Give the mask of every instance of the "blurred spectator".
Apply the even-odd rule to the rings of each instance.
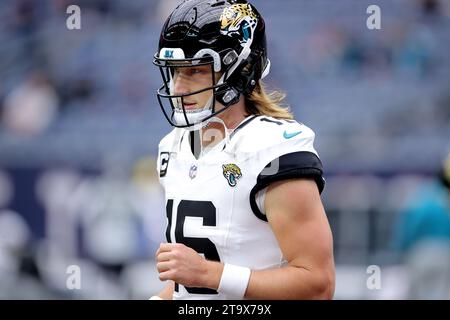
[[[54,89],[45,74],[36,70],[22,83],[18,86],[6,97],[2,121],[6,127],[16,134],[25,135],[35,135],[40,133],[47,128],[56,116],[58,105],[58,97]]]
[[[17,35],[25,37],[32,35],[36,32],[39,20],[37,16],[36,2],[32,0],[17,0],[15,4],[13,20],[13,28]]]
[[[16,212],[9,210],[2,210],[0,207],[0,299],[42,299],[55,298],[52,292],[43,285],[41,275],[36,263],[35,254],[31,245],[30,238],[30,231],[24,219]]]
[[[7,209],[14,195],[14,188],[11,179],[8,174],[0,170],[0,299],[34,299],[50,297],[51,293],[43,286],[41,277],[35,261],[35,257],[31,243],[31,232],[24,218],[17,212]]]
[[[429,185],[422,186],[413,196],[412,200],[400,217],[395,229],[395,245],[397,249],[404,253],[405,260],[410,273],[410,299],[450,299],[450,154],[449,154],[440,172],[440,182],[436,181]]]
[[[45,10],[45,4],[38,5],[36,1],[30,0],[19,0],[14,2],[14,7],[11,19],[11,28],[16,40],[19,41],[20,45],[16,54],[16,63],[24,64],[27,66],[40,66],[47,62],[46,61],[43,51],[43,44],[40,38],[40,29],[45,20],[43,14]]]
[[[400,70],[417,75],[417,76],[421,77],[429,75],[435,62],[434,59],[434,50],[436,46],[436,40],[431,29],[426,25],[418,25],[410,29],[404,40],[403,45],[398,53],[396,62]]]
[[[439,0],[422,0],[422,11],[424,15],[429,17],[432,18],[440,15],[441,11],[441,4]]]
[[[320,27],[305,36],[305,38],[294,44],[297,46],[296,53],[299,56],[303,57],[298,63],[302,65],[302,69],[306,71],[310,75],[322,73],[332,73],[336,71],[338,64],[338,59],[342,56],[345,49],[346,41],[348,36],[346,31],[344,30],[337,24],[330,23]]]
[[[62,111],[70,104],[78,101],[87,102],[91,97],[95,95],[95,82],[87,75],[85,76],[75,77],[63,85],[59,86],[58,91],[60,97],[61,103],[61,107]]]
[[[441,182],[436,181],[429,185],[422,186],[412,197],[412,199],[402,215],[398,225],[396,243],[396,247],[404,252],[411,250],[416,244],[422,241],[431,239],[450,243],[450,154],[446,160],[440,175]]]
[[[106,271],[111,272],[116,275],[120,274],[123,268],[128,262],[146,255],[145,248],[146,243],[142,245],[143,232],[141,219],[131,203],[131,194],[130,177],[121,155],[114,155],[107,159],[104,165],[103,172],[101,176],[87,180],[84,187],[88,190],[86,196],[79,213],[81,231],[82,255],[94,261]]]
[[[345,70],[350,71],[360,71],[364,65],[367,61],[366,54],[367,48],[356,38],[350,35],[349,34],[345,45],[344,50],[342,57],[342,64]]]

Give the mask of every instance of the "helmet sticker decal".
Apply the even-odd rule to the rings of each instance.
[[[256,13],[252,10],[251,6],[247,3],[248,4],[234,4],[224,9],[221,18],[221,33],[232,37],[237,35],[243,47],[249,40],[252,40],[253,31],[255,30],[258,20]]]

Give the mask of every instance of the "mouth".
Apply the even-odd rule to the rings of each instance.
[[[194,103],[184,102],[183,104],[185,109],[187,110],[191,110],[196,108],[197,104],[198,103]]]

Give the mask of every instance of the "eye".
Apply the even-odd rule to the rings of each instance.
[[[179,72],[179,68],[172,68],[171,71],[173,77],[174,77],[178,76]]]
[[[190,68],[190,74],[193,75],[199,74],[203,74],[207,73],[207,69],[203,68],[199,68],[193,67],[194,68]]]

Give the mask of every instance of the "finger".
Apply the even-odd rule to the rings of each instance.
[[[170,251],[174,249],[172,248],[174,248],[179,244],[173,243],[161,243],[158,250],[159,253],[164,252]]]
[[[160,245],[157,250],[155,254],[155,258],[162,252],[170,251],[170,247],[168,243],[160,243]]]
[[[169,261],[172,257],[172,253],[170,252],[162,252],[156,255],[156,261],[158,262]]]
[[[159,273],[165,272],[169,270],[170,270],[170,266],[171,266],[169,262],[165,261],[167,262],[158,262],[156,266]]]
[[[170,280],[174,280],[173,278],[173,274],[171,270],[170,270],[163,272],[159,273],[159,279],[162,281]]]

